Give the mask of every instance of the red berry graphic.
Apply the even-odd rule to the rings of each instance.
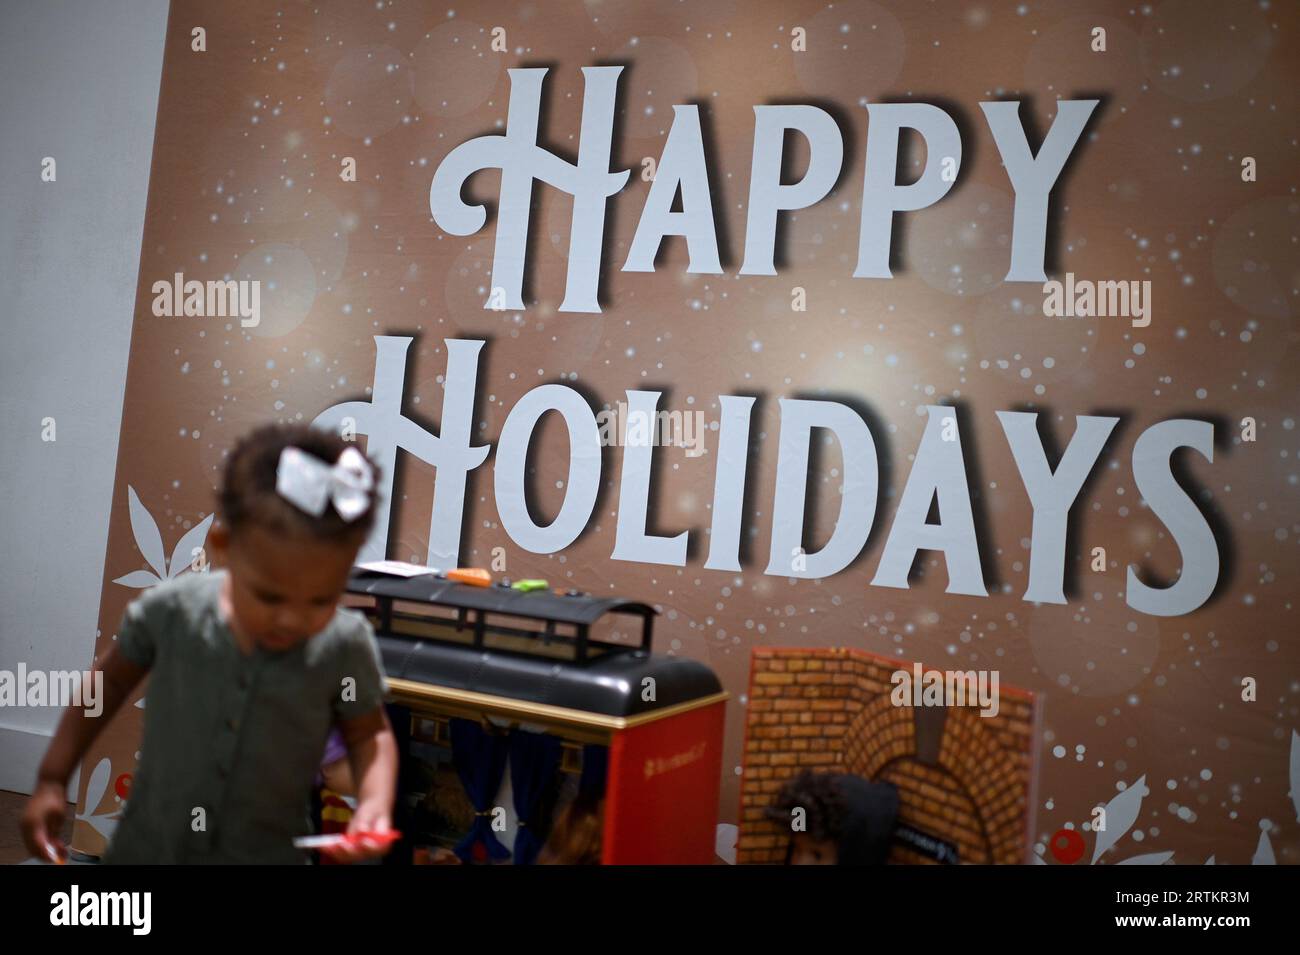
[[[132,779],[132,774],[125,773],[116,778],[115,785],[115,790],[118,796],[125,801],[129,796]]]
[[[1084,840],[1078,832],[1072,829],[1062,828],[1053,835],[1050,843],[1051,853],[1057,861],[1067,865],[1075,863],[1083,856],[1085,849]]]

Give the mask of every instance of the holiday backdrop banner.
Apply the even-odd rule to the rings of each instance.
[[[1295,620],[1297,507],[1297,93],[1300,20],[1292,4],[1194,2],[856,3],[600,0],[523,3],[237,3],[173,2],[168,29],[96,654],[110,647],[126,604],[161,579],[202,571],[224,457],[237,438],[267,421],[311,422],[355,439],[382,467],[382,512],[362,557],[490,568],[499,575],[648,600],[661,611],[657,648],[708,662],[730,691],[718,852],[732,857],[742,776],[751,653],[757,647],[851,648],[1036,693],[1041,720],[1032,858],[1060,865],[1083,836],[1091,861],[1295,862],[1300,851]],[[76,842],[98,851],[129,794],[147,688],[92,750],[83,769]],[[793,763],[830,768],[817,753],[793,753]]]

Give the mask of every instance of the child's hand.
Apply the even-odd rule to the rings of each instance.
[[[29,852],[43,861],[60,864],[65,863],[67,851],[60,837],[66,815],[66,787],[53,781],[40,781],[27,803],[21,819],[21,827],[24,843]]]
[[[370,842],[363,837],[355,843],[342,845],[326,850],[332,859],[342,863],[352,863],[383,856],[390,850],[391,846],[388,842]],[[348,834],[389,832],[391,828],[390,816],[387,810],[371,807],[361,804],[348,824]]]

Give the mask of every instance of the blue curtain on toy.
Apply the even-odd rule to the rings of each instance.
[[[600,799],[604,796],[606,781],[608,758],[608,748],[602,745],[590,744],[583,747],[583,760],[579,783],[579,793],[584,794],[591,794]]]
[[[546,788],[554,778],[561,756],[561,744],[558,738],[548,734],[514,730],[510,736],[509,759],[514,806],[519,826],[514,845],[514,864],[519,865],[533,864],[542,847],[537,816],[538,810]]]
[[[456,855],[467,863],[510,858],[510,852],[496,837],[491,826],[490,808],[503,780],[510,742],[506,736],[485,731],[478,722],[454,718],[450,723],[453,763],[467,795],[476,812],[472,828],[455,848]],[[482,846],[480,853],[476,855],[475,848]]]

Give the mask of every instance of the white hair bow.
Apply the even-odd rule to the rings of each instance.
[[[354,447],[345,448],[335,465],[331,465],[295,447],[290,446],[283,449],[277,465],[276,492],[304,511],[318,517],[324,513],[327,502],[332,501],[334,508],[345,521],[353,521],[364,513],[370,505],[370,492],[373,487],[372,469],[364,456]]]

